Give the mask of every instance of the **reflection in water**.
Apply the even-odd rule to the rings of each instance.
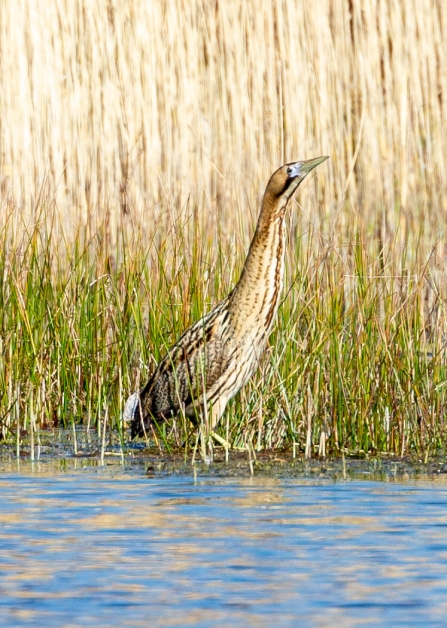
[[[133,472],[107,468],[55,474],[0,475],[0,626],[331,626],[445,626],[447,615],[447,488],[440,482],[401,484],[356,481],[335,483],[324,479],[213,478],[167,477],[146,478]]]

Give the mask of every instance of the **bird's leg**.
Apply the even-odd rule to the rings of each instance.
[[[225,448],[226,452],[232,447],[229,442],[214,432],[214,428],[218,423],[226,407],[227,399],[220,399],[209,410],[204,398],[202,411],[200,413],[200,420],[198,434],[199,434],[200,442],[201,455],[204,462],[209,463],[213,461],[213,440]]]
[[[218,443],[222,446],[223,446],[226,451],[228,451],[231,447],[230,443],[219,435],[213,431],[211,433],[211,437]]]
[[[211,438],[224,447],[227,453],[231,447],[230,443],[226,440],[214,432],[214,429],[223,414],[228,400],[221,398],[214,405],[211,410],[211,430],[210,434]]]

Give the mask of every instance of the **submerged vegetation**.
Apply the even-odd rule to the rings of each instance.
[[[81,424],[127,441],[119,420],[125,398],[143,383],[177,336],[226,295],[239,277],[268,175],[282,162],[330,153],[329,167],[315,175],[289,207],[286,285],[276,327],[259,372],[229,405],[217,431],[234,445],[254,450],[289,446],[309,457],[344,452],[430,453],[444,447],[446,436],[446,239],[447,175],[444,168],[447,77],[439,60],[447,39],[447,7],[437,1],[393,3],[320,0],[319,7],[283,2],[204,4],[200,9],[178,1],[162,2],[99,3],[46,3],[35,13],[30,3],[13,4],[0,0],[0,108],[0,424],[3,437],[14,441],[52,425],[71,427]],[[195,446],[195,436],[181,418],[162,426],[154,438],[166,448]]]

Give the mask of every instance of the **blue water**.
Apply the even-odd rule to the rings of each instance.
[[[447,626],[447,487],[441,481],[406,484],[357,481],[336,482],[326,479],[245,479],[170,477],[145,478],[143,473],[89,469],[48,475],[44,473],[0,475],[0,626],[276,626]]]

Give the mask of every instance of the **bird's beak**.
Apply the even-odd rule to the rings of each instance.
[[[325,161],[330,157],[326,156],[322,156],[316,158],[304,161],[298,162],[299,166],[299,176],[305,176],[313,169]]]

